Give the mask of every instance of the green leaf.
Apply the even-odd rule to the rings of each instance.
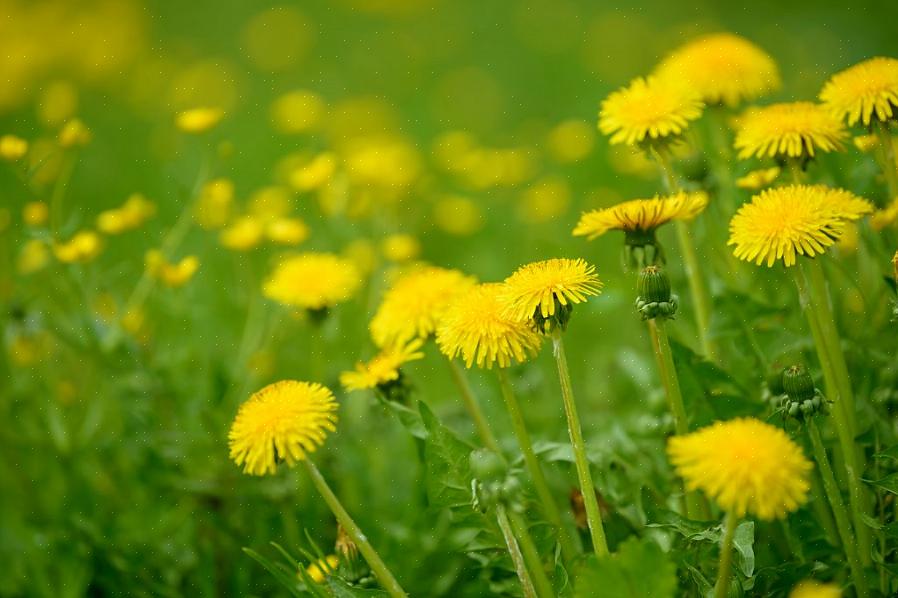
[[[469,456],[473,448],[444,426],[425,403],[419,401],[419,409],[424,427],[427,433],[425,440],[425,484],[428,498],[434,507],[454,507],[471,504],[472,497],[471,490],[472,475],[470,471]]]
[[[864,480],[865,482],[894,494],[898,494],[898,473],[892,473],[879,480]]]
[[[674,596],[677,588],[676,567],[670,558],[656,543],[646,538],[641,539],[631,537],[620,545],[617,553],[600,561],[592,555],[581,568],[576,578],[574,592],[575,598],[669,598]]]
[[[286,572],[264,556],[249,548],[244,547],[243,552],[259,563],[263,567],[292,595],[298,597],[304,595],[299,591],[297,581],[286,573]]]
[[[879,458],[885,458],[892,459],[898,461],[898,445],[894,445],[873,456]]]
[[[389,597],[388,593],[382,590],[376,589],[368,589],[356,587],[349,584],[345,581],[337,577],[329,576],[327,579],[327,586],[331,591],[334,598],[346,598],[363,597],[372,598]]]
[[[647,524],[647,527],[662,528],[672,529],[688,540],[702,542],[719,543],[722,535],[721,527],[719,523],[713,523],[709,526],[707,522],[700,522],[687,519],[672,511],[661,511],[654,517],[659,521]]]
[[[755,563],[755,556],[753,551],[754,535],[754,521],[744,521],[737,526],[734,538],[734,547],[739,557],[738,561],[740,569],[745,576],[749,578],[753,576]]]
[[[396,414],[401,423],[414,438],[423,439],[427,436],[427,432],[421,418],[421,415],[415,410],[394,401],[384,399],[378,392],[374,394],[382,404],[388,409]]]

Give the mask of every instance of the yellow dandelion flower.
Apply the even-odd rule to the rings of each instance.
[[[457,295],[468,290],[476,283],[474,278],[466,275],[459,271],[432,266],[420,266],[400,276],[386,293],[370,324],[370,332],[375,343],[382,347],[418,338],[425,339],[435,332],[436,326],[448,306]]]
[[[307,239],[309,235],[309,228],[304,221],[298,218],[278,218],[268,223],[265,228],[265,234],[268,239],[278,244],[294,246],[298,245]]]
[[[201,188],[195,209],[194,217],[200,227],[209,230],[216,230],[225,226],[230,218],[235,193],[234,185],[230,180],[222,178],[207,182]]]
[[[90,230],[78,231],[69,241],[62,243],[55,243],[53,246],[53,253],[60,262],[67,263],[85,263],[91,261],[99,255],[103,246],[101,237],[95,232]]]
[[[82,121],[76,118],[68,121],[61,129],[58,137],[60,145],[64,148],[69,148],[87,145],[92,140],[92,133]]]
[[[96,225],[101,232],[108,235],[117,235],[140,227],[156,213],[156,205],[140,194],[132,194],[121,207],[101,212],[97,218]]]
[[[444,232],[456,236],[469,236],[482,229],[485,223],[483,211],[478,204],[469,198],[457,196],[447,196],[439,199],[433,207],[433,219],[436,226]]]
[[[564,306],[585,302],[589,296],[594,296],[600,293],[603,284],[595,273],[595,268],[581,259],[556,258],[524,265],[505,280],[500,296],[504,305],[503,313],[513,320],[524,322],[533,318],[537,313],[546,319],[556,313],[556,304]]]
[[[417,238],[408,234],[393,234],[384,239],[381,244],[381,250],[386,259],[395,262],[406,262],[415,259],[420,255],[421,249],[421,245]]]
[[[547,137],[547,148],[552,158],[561,163],[574,163],[586,158],[593,149],[595,142],[595,129],[589,123],[579,120],[567,120],[555,126],[549,133]]]
[[[885,208],[876,210],[872,215],[870,219],[870,225],[874,230],[879,231],[895,223],[898,219],[898,197],[894,201]]]
[[[649,199],[637,199],[624,202],[608,208],[595,210],[584,213],[573,231],[573,236],[586,236],[591,240],[611,230],[619,230],[640,235],[653,232],[656,228],[672,220],[690,220],[703,211],[708,203],[708,195],[703,192],[680,192],[669,196],[659,196]]]
[[[602,102],[599,117],[599,128],[601,132],[611,137],[610,143],[633,145],[647,141],[659,140],[678,135],[685,131],[691,121],[698,119],[701,115],[704,105],[699,95],[688,87],[670,80],[649,77],[636,79],[627,87],[612,93]]]
[[[739,152],[739,158],[762,157],[814,157],[817,151],[831,152],[843,149],[842,142],[847,136],[842,122],[823,106],[810,102],[788,102],[748,110],[739,120],[734,146]]]
[[[221,231],[219,235],[219,240],[222,245],[227,248],[236,251],[246,251],[259,245],[262,240],[264,229],[263,225],[253,216],[243,216],[234,221],[226,228]]]
[[[690,434],[672,437],[668,444],[668,453],[677,473],[685,480],[687,490],[700,490],[715,500],[722,509],[740,518],[748,513],[764,520],[782,518],[806,502],[809,485],[808,478],[813,465],[804,456],[800,447],[786,435],[785,431],[753,418],[739,418],[727,421],[720,421]]]
[[[842,594],[841,590],[837,584],[826,584],[813,580],[805,580],[796,585],[789,594],[789,598],[840,598]]]
[[[290,257],[279,263],[263,286],[263,295],[284,305],[312,310],[318,310],[331,307],[352,297],[361,284],[361,277],[358,270],[352,262],[329,253],[313,253],[309,252]]]
[[[200,266],[199,260],[195,255],[187,256],[175,263],[169,262],[161,251],[153,249],[147,252],[145,259],[146,268],[149,274],[159,280],[165,285],[171,288],[178,288],[190,281]]]
[[[273,185],[260,188],[253,192],[248,201],[248,212],[259,221],[266,224],[274,220],[287,217],[293,209],[293,200],[290,191],[285,187]]]
[[[21,159],[27,154],[29,145],[26,140],[14,135],[8,134],[0,137],[0,158],[9,161],[15,161]]]
[[[17,269],[20,274],[27,275],[41,270],[48,264],[50,257],[50,253],[46,243],[39,239],[31,239],[26,241],[21,250],[17,259]]]
[[[31,227],[39,227],[45,225],[49,219],[49,207],[47,203],[42,201],[31,201],[24,205],[22,212],[22,219],[25,225]]]
[[[776,166],[771,168],[755,170],[750,172],[736,180],[736,187],[749,190],[758,190],[769,186],[778,178],[782,171],[780,167]]]
[[[852,141],[855,147],[860,151],[866,153],[873,151],[879,144],[879,138],[874,134],[863,135],[855,136]]]
[[[321,188],[332,178],[337,168],[337,156],[332,152],[323,152],[313,157],[309,162],[298,167],[288,175],[289,183],[295,191],[306,192]]]
[[[272,124],[278,132],[286,134],[295,134],[307,132],[315,128],[324,117],[327,109],[324,101],[319,95],[307,90],[295,90],[280,96],[273,101],[270,108],[270,116]]]
[[[230,458],[248,474],[253,475],[275,474],[279,461],[285,461],[290,466],[304,459],[322,445],[328,433],[335,431],[337,404],[331,391],[320,384],[287,380],[268,385],[254,394],[240,406],[229,433]]]
[[[476,286],[458,297],[449,307],[441,319],[437,331],[436,339],[441,351],[451,359],[460,355],[469,369],[476,362],[478,367],[491,369],[494,363],[501,368],[509,367],[515,361],[521,363],[537,351],[543,339],[525,323],[509,318],[505,311],[505,306],[501,299],[503,284],[485,283]]]
[[[308,565],[305,571],[311,580],[319,584],[324,582],[328,574],[336,570],[340,562],[339,558],[335,555],[327,555]]]
[[[893,118],[898,110],[898,59],[881,57],[876,57],[857,64],[834,75],[824,86],[818,98],[840,119],[846,119],[850,126],[860,121],[866,127],[873,119],[884,122]]]
[[[400,367],[406,363],[415,360],[421,359],[425,356],[420,350],[424,340],[415,339],[407,343],[401,343],[388,346],[367,363],[357,363],[354,370],[341,373],[340,378],[341,385],[348,391],[371,389],[398,380],[400,376]]]
[[[765,190],[752,198],[751,202],[741,206],[730,222],[730,238],[727,245],[734,245],[734,255],[740,259],[761,265],[765,261],[770,268],[777,260],[782,259],[786,267],[795,265],[796,254],[811,257],[822,253],[840,238],[847,223],[873,211],[873,205],[847,191],[818,185],[813,186],[793,185]]]
[[[175,124],[181,131],[192,134],[196,134],[203,133],[213,128],[221,121],[224,116],[224,112],[220,108],[210,107],[198,107],[178,113],[175,118]]]
[[[894,272],[894,277],[897,284],[898,282],[898,251],[896,251],[896,252],[892,259],[893,270]]]
[[[659,77],[680,81],[697,91],[707,104],[723,104],[733,107],[745,100],[756,99],[780,87],[780,76],[776,63],[767,53],[746,39],[730,33],[715,33],[691,41],[673,51],[657,66],[654,74]]]

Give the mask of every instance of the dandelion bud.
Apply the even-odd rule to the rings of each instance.
[[[338,524],[337,531],[337,537],[335,543],[335,551],[340,554],[350,563],[354,562],[359,557],[359,550],[357,545],[347,533],[342,525]]]
[[[787,395],[794,401],[802,402],[814,398],[816,391],[813,380],[810,374],[803,365],[798,364],[790,367],[783,373],[782,385]]]
[[[641,270],[638,278],[637,287],[639,295],[636,301],[636,308],[642,315],[644,319],[653,319],[658,317],[673,318],[677,310],[678,300],[676,296],[671,293],[671,287],[669,278],[664,270],[657,266],[647,266]]]
[[[472,475],[480,481],[487,482],[503,479],[507,472],[507,466],[501,456],[488,449],[478,449],[470,453],[469,459]]]

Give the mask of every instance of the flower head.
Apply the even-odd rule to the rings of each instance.
[[[305,572],[314,583],[323,583],[328,575],[335,572],[340,563],[340,559],[334,554],[319,558],[317,561],[311,563],[306,567]]]
[[[886,121],[892,118],[898,111],[898,59],[881,57],[876,57],[857,64],[834,75],[824,86],[819,96],[820,100],[840,119],[846,119],[849,125],[859,122],[868,126],[872,120]]]
[[[810,102],[791,102],[774,104],[766,107],[751,109],[740,119],[735,141],[735,145],[741,159],[753,157],[814,157],[816,151],[829,152],[842,149],[842,142],[847,134],[840,120],[823,106]]]
[[[605,135],[610,135],[612,144],[624,143],[628,145],[664,139],[681,134],[688,126],[689,122],[700,117],[704,106],[699,95],[690,88],[672,80],[648,77],[635,79],[629,86],[612,93],[602,103],[599,115],[599,128]]]
[[[580,259],[555,258],[549,260],[531,263],[521,267],[506,279],[500,295],[504,304],[503,313],[513,321],[526,322],[538,317],[545,319],[555,316],[558,307],[567,308],[574,304],[585,302],[589,296],[599,295],[602,285],[593,266]]]
[[[275,219],[267,223],[265,229],[265,234],[270,241],[283,245],[298,245],[308,238],[310,233],[308,225],[301,219],[294,217],[284,217]]]
[[[847,224],[872,211],[873,207],[870,203],[845,190],[830,188],[820,185],[810,186],[794,185],[765,190],[753,197],[751,202],[743,205],[731,220],[729,245],[734,245],[734,255],[743,260],[771,266],[779,259],[783,259],[785,266],[794,266],[797,254],[811,257],[821,254],[841,237]]]
[[[263,286],[263,295],[285,305],[312,310],[318,310],[331,307],[352,297],[361,283],[361,276],[354,264],[350,261],[329,253],[315,253],[309,252],[288,258],[279,263]]]
[[[501,368],[509,367],[513,361],[523,362],[539,348],[542,339],[526,323],[514,320],[504,313],[504,305],[501,299],[503,284],[487,283],[478,285],[458,296],[442,317],[437,330],[437,342],[441,351],[451,359],[461,355],[469,369],[476,361],[478,367],[492,368],[495,362]]]
[[[262,240],[265,230],[262,224],[256,217],[249,215],[245,215],[236,219],[219,233],[219,240],[221,244],[229,249],[236,251],[246,251],[258,246]]]
[[[33,227],[38,227],[43,226],[49,221],[49,206],[46,202],[40,201],[31,201],[24,206],[22,212],[22,219],[26,226]]]
[[[795,585],[789,594],[789,598],[841,598],[842,592],[838,585],[831,583],[825,584],[812,579],[807,579]]]
[[[475,284],[475,279],[459,271],[432,266],[424,266],[415,269],[401,276],[386,293],[382,302],[370,323],[370,329],[374,342],[381,347],[418,338],[425,339],[435,332],[436,327],[445,310],[457,295],[469,289]]]
[[[271,384],[258,391],[240,406],[229,433],[230,458],[248,474],[253,475],[275,474],[279,461],[286,461],[289,466],[301,461],[323,444],[328,432],[335,431],[337,405],[331,391],[320,384],[287,380]]]
[[[178,128],[184,132],[188,133],[197,134],[205,132],[216,126],[224,116],[224,112],[220,108],[206,107],[198,107],[181,112],[176,115],[175,123]]]
[[[753,418],[739,418],[724,422],[720,421],[690,434],[672,437],[668,444],[668,454],[677,472],[685,481],[688,490],[701,490],[716,501],[722,509],[740,518],[748,513],[766,520],[783,517],[806,502],[809,485],[808,479],[812,466],[802,453],[801,448],[780,429]]]
[[[145,265],[149,275],[159,280],[168,287],[175,288],[181,287],[190,280],[199,268],[199,259],[193,255],[187,256],[174,263],[168,261],[161,250],[153,249],[148,251],[145,257]]]
[[[15,135],[7,134],[0,137],[0,158],[10,161],[18,160],[25,156],[28,151],[29,142]]]
[[[71,148],[77,146],[86,146],[92,139],[92,133],[84,123],[76,118],[67,122],[62,128],[59,133],[59,143],[64,148]]]
[[[406,363],[423,358],[424,354],[420,350],[424,340],[416,339],[406,343],[391,345],[383,349],[373,359],[366,363],[357,363],[354,370],[343,372],[340,376],[340,383],[348,391],[371,389],[396,381],[400,376],[400,367]]]
[[[89,230],[78,231],[68,242],[53,244],[53,250],[54,254],[59,261],[65,263],[85,263],[91,261],[99,255],[103,247],[103,243],[101,238],[96,232]]]
[[[156,213],[156,205],[137,192],[128,197],[122,206],[101,212],[97,218],[97,228],[105,234],[112,235],[120,234],[140,227]]]
[[[630,233],[650,233],[660,226],[672,220],[690,220],[704,210],[708,202],[708,195],[703,192],[688,193],[681,192],[668,196],[659,196],[649,199],[637,199],[624,202],[608,208],[594,210],[583,214],[573,232],[574,236],[586,236],[591,240],[611,230],[620,230]]]
[[[736,186],[741,189],[758,190],[769,186],[778,178],[782,171],[778,165],[770,168],[757,170],[752,171],[741,177],[736,180]]]
[[[744,38],[728,33],[716,33],[696,39],[676,49],[659,64],[654,74],[659,77],[683,81],[698,92],[703,100],[710,104],[724,104],[732,107],[745,100],[755,99],[780,87],[780,76],[775,62],[768,54]]]

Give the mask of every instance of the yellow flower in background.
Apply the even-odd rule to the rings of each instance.
[[[75,118],[68,121],[66,123],[59,132],[59,144],[64,148],[70,148],[78,146],[84,146],[90,143],[92,139],[92,133],[80,119]]]
[[[329,555],[320,558],[315,562],[309,564],[305,571],[309,578],[316,583],[323,583],[329,573],[335,571],[340,562],[339,558],[335,555]]]
[[[264,232],[264,227],[258,220],[252,216],[242,216],[234,221],[226,228],[219,233],[219,240],[222,245],[227,248],[236,251],[246,251],[256,247],[261,243]]]
[[[524,191],[517,209],[522,220],[532,223],[542,223],[550,221],[566,213],[570,203],[571,191],[567,180],[561,177],[550,175],[535,181],[533,185]]]
[[[414,339],[407,343],[399,343],[387,346],[377,355],[367,363],[357,363],[354,370],[341,373],[340,378],[341,385],[348,391],[372,389],[399,379],[401,366],[410,361],[422,359],[424,355],[420,350],[424,341],[420,339]]]
[[[30,332],[20,331],[11,335],[7,349],[11,363],[18,367],[31,367],[37,364],[49,355],[52,350],[52,337],[44,330]]]
[[[381,243],[381,250],[385,258],[390,261],[397,262],[406,262],[417,258],[421,252],[421,245],[417,238],[412,235],[406,234],[393,234],[384,239]]]
[[[525,322],[533,319],[537,313],[545,319],[556,314],[556,304],[564,306],[585,302],[588,298],[599,294],[603,285],[595,273],[595,268],[581,259],[554,258],[549,260],[531,263],[521,267],[506,279],[500,293],[504,314],[513,321]]]
[[[347,300],[353,296],[361,284],[361,274],[352,262],[329,253],[314,253],[310,252],[287,258],[277,265],[263,286],[263,294],[268,298],[289,306],[311,310],[325,309]]]
[[[283,460],[290,466],[305,459],[322,445],[328,433],[335,431],[337,404],[331,391],[320,384],[287,380],[268,385],[254,394],[240,406],[228,435],[229,440],[230,458],[249,475],[263,475],[276,473],[278,463]]]
[[[736,180],[736,187],[749,190],[758,190],[769,186],[780,176],[782,169],[776,166],[771,168],[755,170],[750,172]]]
[[[567,120],[555,126],[549,133],[547,137],[547,148],[552,158],[561,163],[574,163],[584,159],[591,153],[595,143],[595,128],[587,122],[579,120]]]
[[[654,71],[655,76],[680,82],[697,91],[707,104],[722,104],[733,107],[746,100],[752,100],[774,91],[780,87],[780,75],[776,64],[772,57],[748,40],[730,33],[715,33],[698,38],[677,48],[661,61]]]
[[[42,91],[38,106],[38,116],[45,125],[52,127],[56,127],[73,117],[76,113],[78,108],[78,91],[71,83],[64,81],[57,81],[50,84]]]
[[[444,232],[457,236],[470,236],[484,227],[484,215],[480,207],[473,200],[460,196],[449,196],[438,199],[432,211],[435,225]]]
[[[842,141],[847,137],[847,133],[841,121],[823,106],[812,102],[791,102],[774,104],[766,107],[749,109],[739,120],[734,146],[739,152],[739,158],[762,157],[814,157],[817,151],[829,152],[843,149]]]
[[[474,278],[466,275],[460,271],[432,266],[419,266],[400,276],[386,293],[370,324],[370,331],[375,344],[381,347],[406,342],[415,338],[426,339],[435,332],[436,327],[446,309],[456,296],[471,288],[476,282]]]
[[[24,276],[42,270],[49,262],[50,256],[50,252],[46,242],[38,239],[30,239],[24,243],[17,259],[17,271]]]
[[[0,137],[0,158],[10,161],[15,161],[24,157],[28,151],[29,145],[26,140],[14,135],[7,134]]]
[[[252,193],[248,201],[248,213],[264,224],[287,217],[293,209],[293,198],[289,190],[284,187],[272,185],[260,188]]]
[[[852,141],[855,147],[862,152],[869,152],[875,149],[879,143],[878,137],[874,134],[869,134],[865,135],[855,136]]]
[[[199,260],[195,255],[187,256],[175,263],[169,262],[160,250],[153,249],[147,252],[145,258],[146,269],[150,275],[159,280],[165,285],[172,288],[177,288],[183,286],[194,276],[200,265]]]
[[[212,107],[199,107],[187,110],[178,113],[175,118],[175,123],[178,129],[184,132],[192,134],[199,134],[210,130],[220,123],[224,116],[224,112],[220,108]]]
[[[53,246],[53,253],[60,262],[67,263],[85,263],[91,261],[97,257],[102,250],[102,239],[96,232],[89,230],[78,231],[69,241],[62,243],[55,243]]]
[[[894,277],[897,284],[898,282],[898,251],[896,251],[896,252],[892,259],[893,270],[894,272]]]
[[[440,350],[451,359],[460,355],[469,369],[475,362],[478,367],[491,369],[494,363],[501,368],[509,367],[514,360],[521,364],[539,349],[543,338],[525,323],[510,318],[504,312],[505,305],[501,300],[503,285],[495,283],[485,283],[476,286],[456,298],[441,318],[437,329],[436,338]]]
[[[292,246],[298,245],[307,239],[310,233],[308,227],[302,219],[295,218],[280,218],[270,221],[265,227],[265,236],[270,240],[278,244]]]
[[[219,178],[205,183],[201,188],[195,209],[194,217],[199,226],[208,230],[216,230],[225,226],[230,219],[235,193],[234,185],[229,179]]]
[[[704,105],[698,93],[687,86],[669,80],[649,77],[635,79],[630,85],[611,94],[602,102],[599,114],[599,128],[604,134],[609,135],[611,144],[620,144],[635,145],[642,142],[660,140],[679,135],[686,130],[690,122],[697,119],[701,116]]]
[[[431,152],[436,163],[444,170],[448,172],[457,172],[460,167],[460,158],[473,152],[478,146],[476,138],[470,133],[466,131],[448,131],[439,135],[432,143]]]
[[[876,210],[872,215],[870,219],[871,228],[876,231],[879,231],[895,223],[898,219],[898,198],[897,198],[885,208]]]
[[[834,583],[825,584],[818,581],[809,579],[801,582],[794,587],[789,594],[789,598],[839,598],[843,595],[840,587]]]
[[[22,211],[22,220],[25,225],[31,227],[40,227],[45,225],[49,219],[49,207],[47,203],[42,201],[32,201],[25,204]]]
[[[361,274],[368,275],[374,270],[378,262],[378,256],[376,248],[374,244],[371,240],[363,238],[357,238],[347,244],[342,253],[345,258],[354,263]]]
[[[818,98],[839,118],[847,120],[848,125],[853,125],[859,122],[868,126],[873,119],[884,122],[893,118],[898,110],[898,59],[881,57],[876,57],[857,64],[834,75],[824,86]]]
[[[331,179],[336,171],[337,165],[337,156],[332,152],[322,152],[314,157],[307,163],[294,169],[289,175],[289,182],[292,188],[299,192],[306,192],[321,188]]]
[[[128,197],[124,204],[118,208],[101,212],[98,217],[96,223],[98,230],[107,235],[115,235],[139,228],[156,213],[156,207],[154,203],[148,200],[142,194],[136,193]]]
[[[700,490],[716,501],[722,509],[739,517],[750,514],[764,520],[784,517],[806,502],[812,465],[804,456],[801,449],[783,430],[753,418],[740,418],[727,421],[720,421],[690,434],[672,437],[668,443],[668,453],[677,473],[686,483],[687,490]]]
[[[611,230],[620,230],[630,233],[650,233],[660,226],[672,220],[691,220],[705,209],[709,200],[707,193],[699,192],[681,192],[667,196],[659,196],[649,199],[637,199],[624,202],[608,208],[593,210],[583,214],[573,231],[573,236],[586,236],[591,240]]]
[[[841,237],[847,224],[873,211],[873,205],[847,191],[818,185],[812,186],[794,185],[765,190],[752,198],[751,202],[741,206],[730,222],[730,237],[727,245],[734,245],[734,255],[740,259],[762,265],[765,261],[769,267],[781,258],[785,266],[794,266],[797,255],[813,256],[823,253]]]
[[[296,90],[281,95],[273,101],[270,110],[270,117],[275,130],[284,134],[295,134],[307,132],[313,130],[326,115],[327,108],[323,99],[317,94],[308,90]]]
[[[392,189],[405,189],[417,180],[421,169],[420,157],[416,148],[408,141],[399,137],[385,136],[357,138],[347,142],[344,155],[346,170],[352,182],[361,186],[371,186]]]

